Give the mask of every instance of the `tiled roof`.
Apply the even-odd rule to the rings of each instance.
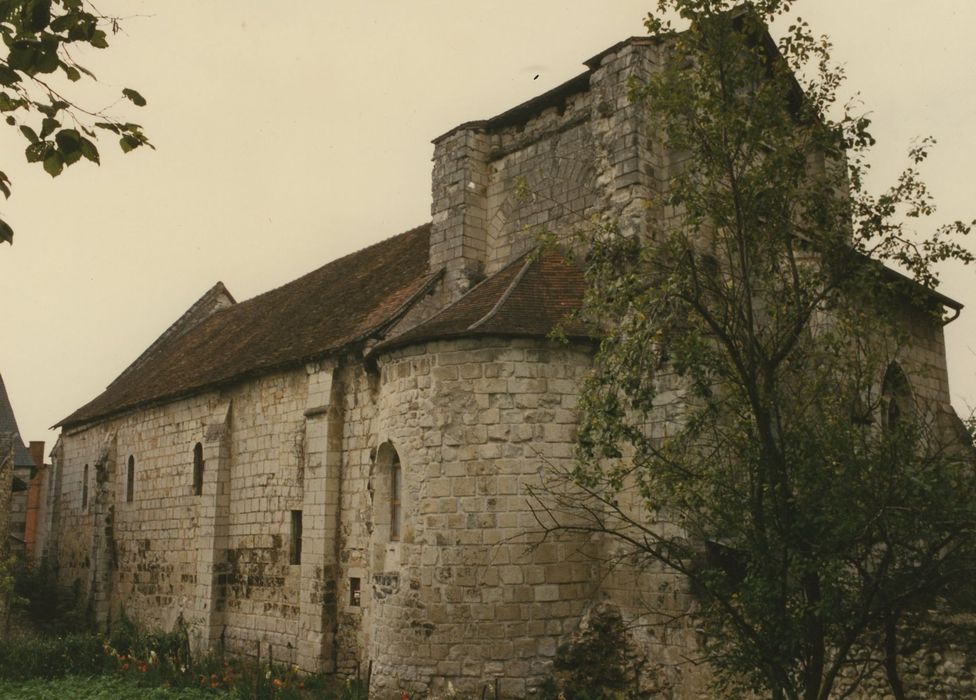
[[[216,310],[181,333],[164,334],[148,356],[141,356],[132,371],[125,372],[95,399],[59,422],[59,426],[70,427],[147,404],[175,398],[323,356],[379,331],[395,319],[440,273],[428,270],[429,225],[420,226],[328,264],[292,282],[251,299]]]
[[[136,360],[131,363],[113,383],[119,382],[140,367],[162,346],[168,341],[185,333],[198,323],[210,316],[214,311],[236,303],[233,297],[221,282],[217,282],[178,319],[165,330]]]
[[[539,253],[528,253],[480,283],[459,300],[423,323],[398,336],[385,340],[373,349],[374,353],[428,340],[489,335],[545,337],[558,327],[568,338],[587,338],[593,335],[589,328],[571,315],[582,305],[585,282],[582,270],[554,249]]]
[[[14,434],[14,467],[32,467],[36,466],[25,446],[20,434],[15,416],[1,375],[0,378],[0,434]]]

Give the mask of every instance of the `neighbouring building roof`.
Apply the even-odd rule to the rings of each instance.
[[[327,355],[375,333],[397,319],[413,299],[426,290],[440,272],[428,270],[429,225],[423,225],[339,259],[289,283],[248,300],[214,309],[211,314],[171,333],[176,324],[98,397],[59,422],[58,426],[69,427],[112,415],[146,404],[186,396],[198,391]]]
[[[414,328],[380,343],[372,352],[377,352],[429,340],[489,335],[545,337],[558,328],[567,338],[592,338],[593,332],[573,315],[582,305],[585,283],[583,271],[555,249],[539,252],[531,252],[517,259],[480,283],[455,303]]]
[[[34,467],[35,463],[24,445],[8,395],[1,375],[0,378],[0,434],[14,434],[14,468]]]

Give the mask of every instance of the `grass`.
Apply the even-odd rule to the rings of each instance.
[[[38,679],[17,682],[0,680],[0,697],[9,700],[102,700],[216,700],[233,697],[227,693],[191,688],[153,688],[139,687],[127,680],[116,676],[103,675],[87,678],[72,676],[56,679]]]

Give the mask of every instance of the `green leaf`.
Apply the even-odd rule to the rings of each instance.
[[[11,69],[27,72],[32,72],[38,59],[38,52],[36,43],[25,41],[15,41],[9,52],[7,59],[7,63]]]
[[[113,123],[102,122],[98,122],[93,125],[98,128],[111,131],[114,133],[119,134],[121,133],[120,129],[117,125]]]
[[[81,153],[84,157],[100,166],[100,157],[96,145],[88,139],[82,138],[81,141]]]
[[[57,48],[56,45],[52,47],[46,47],[39,52],[35,63],[37,71],[41,73],[52,73],[56,71],[61,64],[60,60],[57,54]]]
[[[10,86],[20,81],[21,79],[20,75],[13,69],[5,65],[0,65],[0,84]]]
[[[0,92],[0,111],[5,112],[12,111],[22,106],[22,101],[13,99],[5,92]]]
[[[53,119],[61,109],[68,106],[67,104],[59,101],[55,101],[50,104],[36,103],[32,106],[46,116]]]
[[[60,151],[60,153],[66,167],[72,165],[81,159],[82,155],[80,148],[69,151]]]
[[[68,79],[74,82],[80,80],[81,74],[78,69],[74,66],[65,64],[62,63],[62,67],[65,72]]]
[[[50,143],[38,141],[38,142],[30,144],[25,151],[26,158],[29,163],[39,162],[43,160],[53,148]]]
[[[130,88],[124,88],[122,91],[123,95],[130,100],[137,106],[141,107],[147,104],[146,100],[137,91]]]
[[[51,31],[57,32],[61,32],[71,28],[77,21],[77,17],[71,13],[67,13],[55,18],[51,21],[49,26]]]
[[[97,31],[97,20],[92,16],[86,13],[82,13],[76,17],[75,22],[68,31],[68,37],[69,41],[91,42],[92,39]]]
[[[58,176],[63,171],[64,162],[61,154],[57,150],[52,150],[44,159],[43,164],[44,170],[53,177]]]
[[[39,139],[35,131],[30,127],[25,125],[21,125],[20,130],[28,140],[32,143],[37,143]]]
[[[63,129],[56,135],[55,140],[59,149],[66,155],[70,153],[76,153],[80,159],[81,154],[81,135],[74,129]]]
[[[96,75],[92,72],[84,67],[76,63],[74,66],[76,68],[82,73],[83,73],[92,79],[97,80]]]
[[[0,218],[0,242],[5,241],[12,245],[13,239],[13,231],[11,227],[4,221]]]
[[[39,32],[46,28],[50,22],[51,18],[51,0],[28,0],[22,7],[22,22],[24,29],[33,32]]]
[[[45,139],[54,132],[57,128],[61,126],[60,122],[52,118],[45,118],[42,123],[42,128],[39,136],[41,139]]]
[[[16,125],[16,121],[15,117],[11,116],[7,116],[6,119],[7,124],[12,126]]]
[[[127,153],[143,144],[137,137],[127,134],[120,139],[120,145],[123,152]]]
[[[94,47],[99,48],[108,48],[108,44],[105,32],[101,30],[97,30],[92,33],[89,43]]]

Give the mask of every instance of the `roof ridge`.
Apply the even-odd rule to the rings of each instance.
[[[249,304],[268,295],[295,284],[306,278],[319,272],[325,268],[339,263],[349,258],[356,256],[383,245],[389,243],[395,239],[417,233],[421,230],[432,226],[432,222],[427,222],[390,236],[364,247],[352,251],[340,257],[329,261],[290,280],[258,293],[237,303],[240,304]]]
[[[492,308],[482,317],[467,327],[467,330],[474,330],[488,321],[495,316],[514,291],[525,275],[535,260],[531,255],[524,263],[521,268]]]
[[[143,365],[150,356],[166,341],[180,337],[221,308],[217,306],[207,313],[194,320],[194,316],[209,303],[216,303],[221,294],[225,295],[230,301],[231,306],[237,303],[222,281],[218,281],[192,304],[172,323],[132,362],[108,385],[110,387]]]

